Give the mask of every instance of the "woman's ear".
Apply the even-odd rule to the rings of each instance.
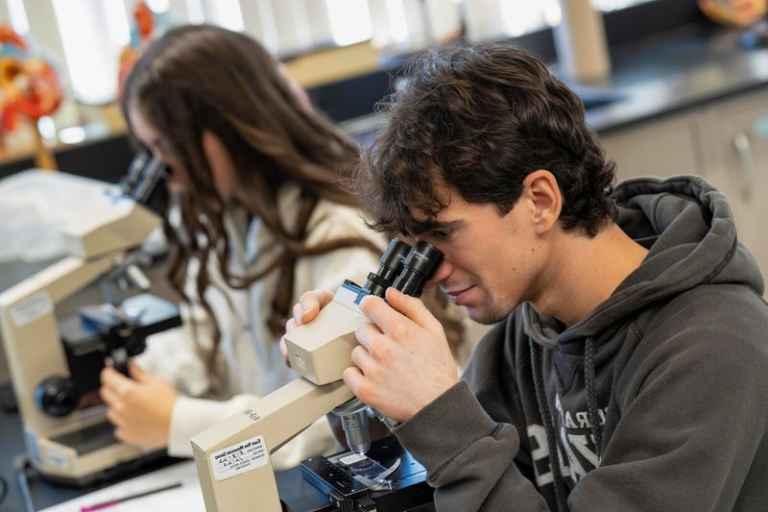
[[[203,132],[202,143],[203,152],[210,166],[214,185],[221,199],[226,203],[233,199],[238,193],[240,189],[238,182],[236,167],[231,155],[220,138],[211,131],[207,130]]]

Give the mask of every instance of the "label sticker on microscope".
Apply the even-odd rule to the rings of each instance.
[[[210,460],[216,480],[221,481],[258,468],[267,464],[269,455],[263,436],[257,436],[215,452],[210,455]]]
[[[45,461],[50,465],[60,469],[69,469],[69,460],[66,455],[47,449],[49,450],[44,451]]]
[[[17,304],[11,308],[11,315],[13,323],[17,327],[21,327],[45,315],[50,314],[53,310],[53,303],[47,291],[40,291]]]
[[[302,371],[306,371],[307,367],[306,362],[304,358],[301,354],[297,353],[294,353],[294,360],[298,369]]]

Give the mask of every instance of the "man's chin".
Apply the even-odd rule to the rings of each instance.
[[[494,312],[485,311],[477,307],[465,306],[470,319],[477,323],[490,326],[505,320],[508,315],[504,314],[494,314]]]

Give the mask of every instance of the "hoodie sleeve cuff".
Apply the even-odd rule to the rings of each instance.
[[[498,426],[483,409],[465,381],[460,381],[407,421],[394,428],[393,432],[408,451],[426,468],[429,475],[433,475],[458,454],[480,438],[491,434]]]

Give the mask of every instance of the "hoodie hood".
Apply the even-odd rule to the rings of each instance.
[[[679,176],[670,179],[642,178],[625,181],[615,188],[613,195],[618,207],[617,224],[631,237],[650,251],[641,265],[623,281],[610,297],[582,321],[564,330],[554,319],[539,315],[529,303],[524,304],[525,331],[532,339],[541,345],[552,348],[558,345],[563,349],[581,352],[583,339],[593,338],[619,324],[623,323],[650,304],[678,295],[700,284],[717,283],[743,284],[762,296],[765,283],[756,261],[750,252],[738,242],[733,215],[724,195],[705,180],[694,176]]]

